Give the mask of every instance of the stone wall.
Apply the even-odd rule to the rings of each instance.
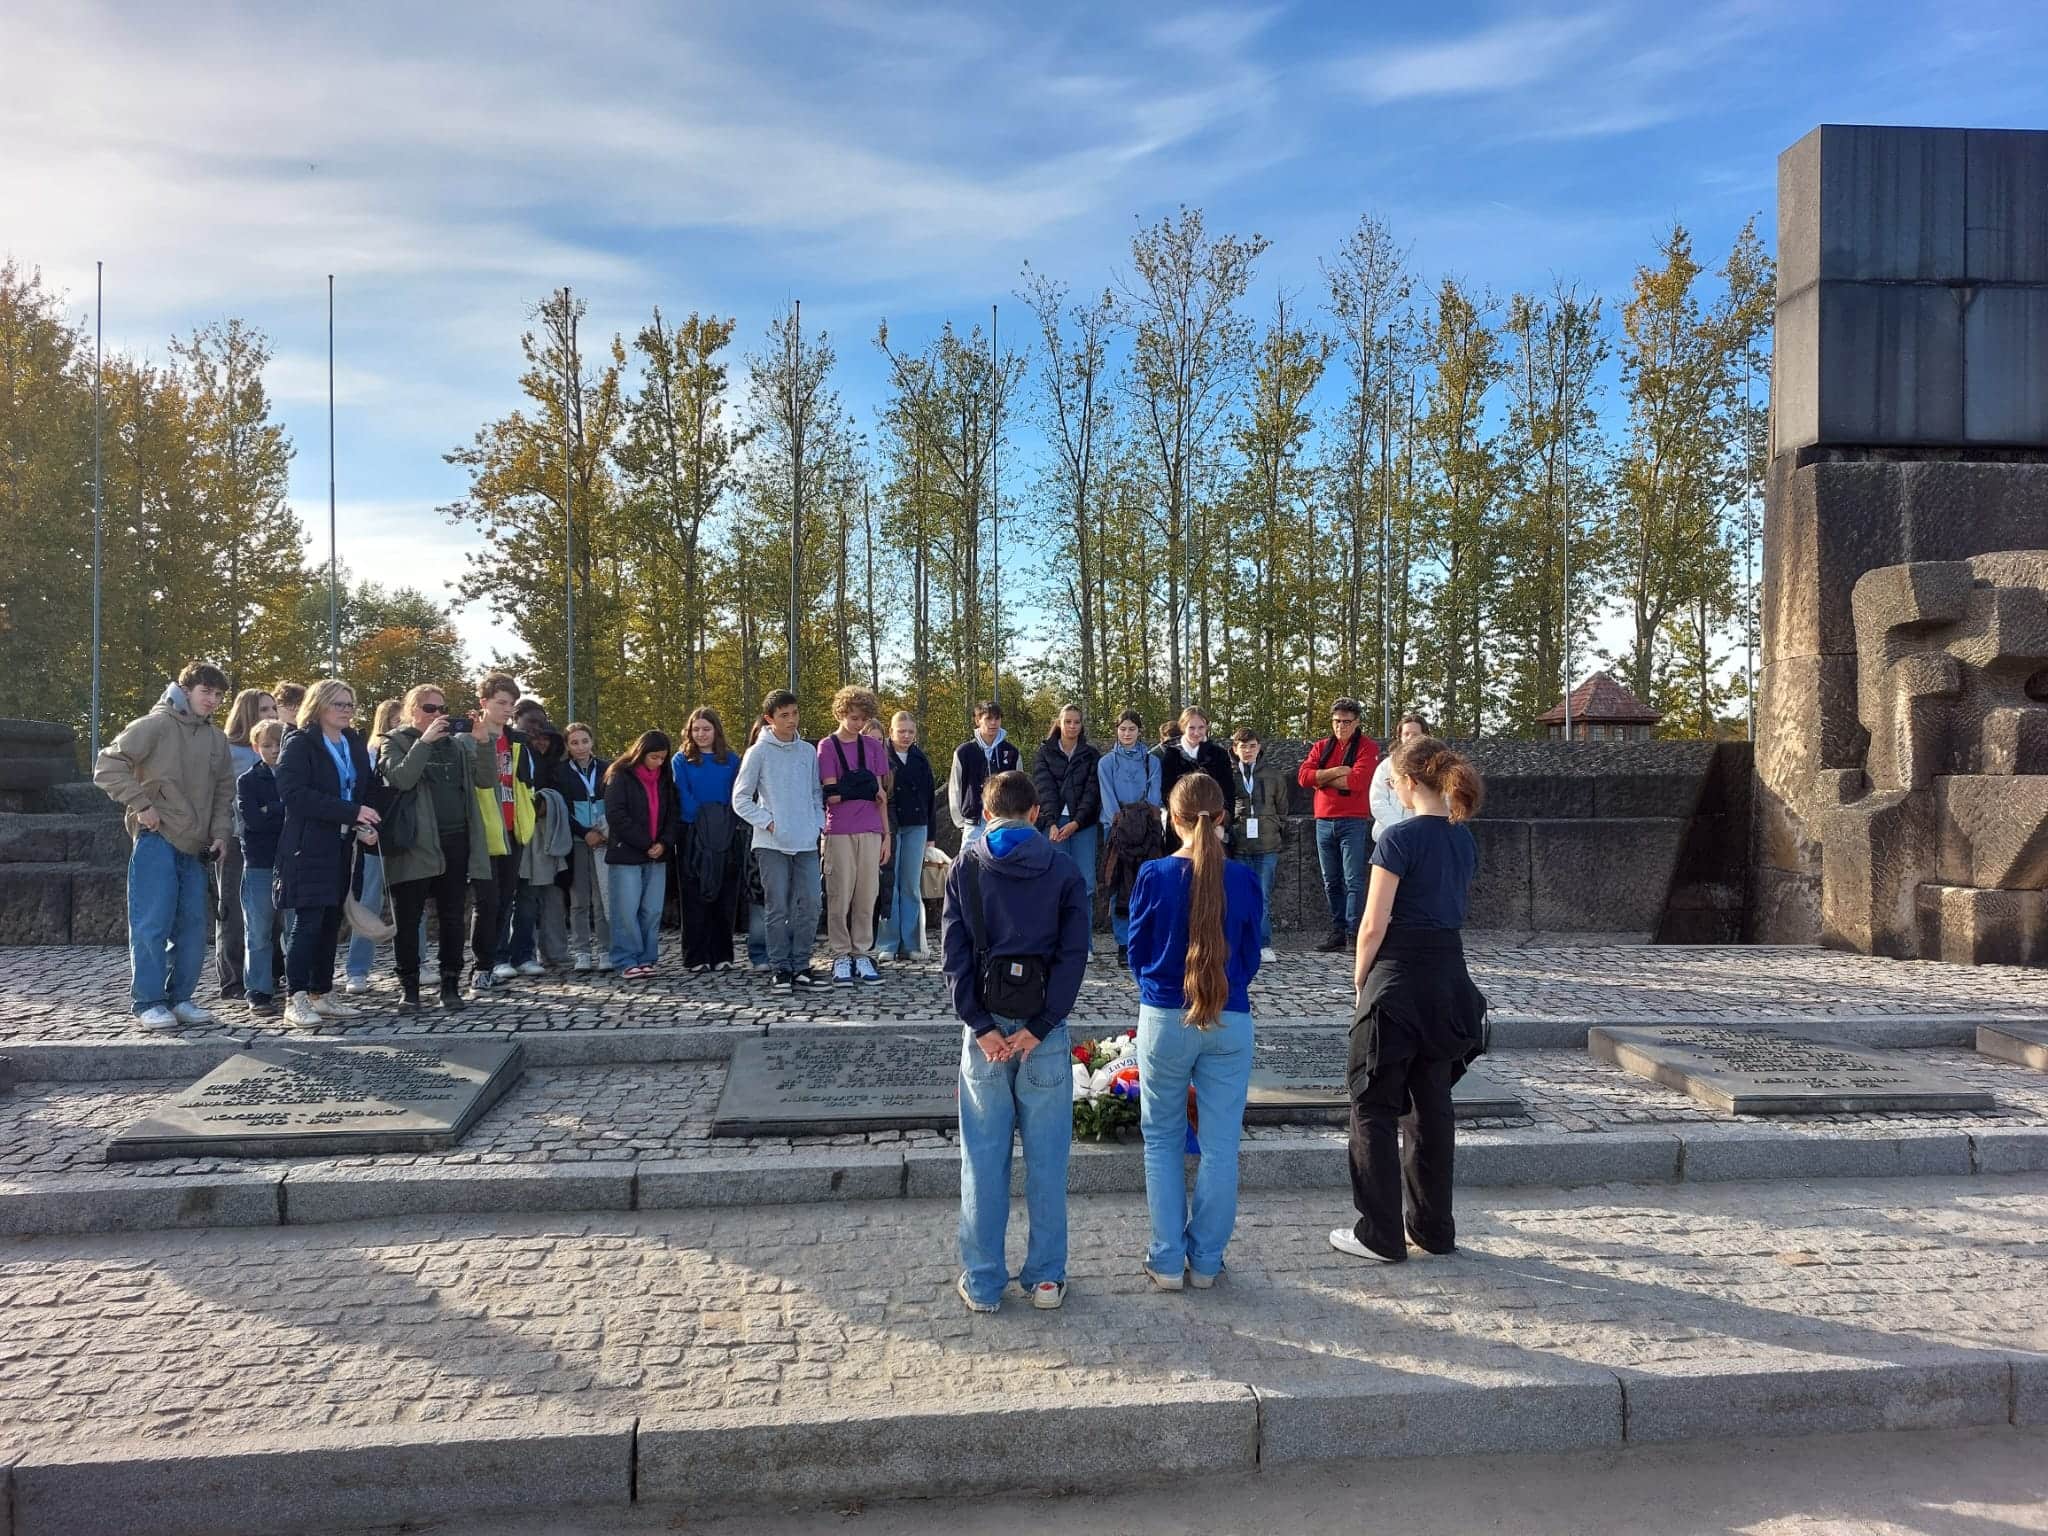
[[[0,944],[125,943],[127,838],[115,805],[79,774],[75,736],[70,727],[46,722],[0,719]]]

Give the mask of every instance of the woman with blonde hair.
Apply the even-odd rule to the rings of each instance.
[[[1138,873],[1130,898],[1129,966],[1139,988],[1138,1061],[1147,1197],[1153,1231],[1143,1270],[1158,1289],[1178,1291],[1186,1280],[1200,1290],[1215,1284],[1234,1225],[1238,1190],[1238,1150],[1253,1058],[1253,1023],[1247,990],[1259,967],[1264,899],[1256,873],[1225,855],[1228,812],[1222,792],[1207,773],[1185,774],[1171,795],[1169,813],[1181,843],[1177,853],[1146,863]],[[1200,1157],[1191,1204],[1184,1175],[1190,1086],[1199,1112]]]
[[[233,831],[224,841],[224,851],[216,870],[215,972],[220,997],[225,1000],[244,998],[246,925],[241,896],[245,862],[238,817]],[[228,712],[225,728],[235,780],[258,763],[259,753],[251,738],[255,725],[278,717],[276,699],[267,691],[250,687],[237,693]]]
[[[1440,741],[1424,736],[1398,749],[1389,777],[1409,818],[1386,829],[1376,845],[1355,955],[1354,981],[1357,991],[1349,1060],[1351,1182],[1358,1221],[1328,1233],[1331,1247],[1356,1258],[1388,1263],[1405,1261],[1410,1246],[1430,1255],[1455,1251],[1452,1190],[1454,1146],[1452,1088],[1484,1046],[1486,1002],[1468,974],[1460,935],[1478,855],[1468,822],[1480,804],[1484,786],[1475,767]]]
[[[286,741],[276,774],[284,815],[276,863],[282,904],[295,912],[286,962],[290,998],[284,1018],[293,1025],[316,1025],[324,1019],[351,1016],[356,1010],[331,997],[333,974],[342,910],[349,888],[350,856],[357,841],[374,846],[380,815],[365,799],[374,777],[366,750],[352,727],[355,698],[347,683],[329,678],[312,685],[300,707],[297,731]]]

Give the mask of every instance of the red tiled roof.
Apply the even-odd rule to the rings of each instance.
[[[1571,695],[1571,717],[1574,723],[1582,720],[1621,723],[1655,724],[1661,720],[1661,713],[1646,707],[1627,689],[1603,670],[1592,675],[1576,688]],[[1562,723],[1565,717],[1564,704],[1560,703],[1539,717],[1537,723]]]

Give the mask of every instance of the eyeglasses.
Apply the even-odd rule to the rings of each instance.
[[[1347,714],[1336,714],[1331,717],[1333,723],[1344,724],[1356,724],[1358,716]]]
[[[356,708],[356,704],[352,701],[332,701],[329,707],[353,713]]]
[[[421,714],[431,716],[445,713],[447,706],[443,703],[430,704],[422,702],[414,707]]]

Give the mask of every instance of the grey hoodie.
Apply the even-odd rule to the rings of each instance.
[[[732,790],[733,811],[754,829],[754,846],[789,854],[818,851],[824,828],[824,795],[818,767],[817,748],[800,735],[785,744],[770,730],[764,730],[744,755]]]

